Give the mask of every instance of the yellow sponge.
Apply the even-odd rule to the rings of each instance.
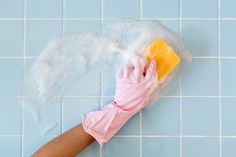
[[[144,51],[144,55],[146,56],[148,63],[152,60],[155,60],[157,64],[157,66],[158,80],[162,80],[166,76],[180,63],[180,58],[172,48],[162,39],[157,39]]]

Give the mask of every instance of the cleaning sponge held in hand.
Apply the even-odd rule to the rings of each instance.
[[[147,59],[148,62],[150,62],[153,60],[155,60],[157,64],[158,81],[159,80],[163,80],[170,72],[174,70],[174,69],[180,62],[180,58],[170,46],[162,39],[156,39],[144,52],[144,54]]]

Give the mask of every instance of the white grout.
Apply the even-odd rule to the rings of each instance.
[[[180,109],[179,113],[180,129],[180,137],[179,142],[180,146],[179,147],[180,149],[179,154],[180,152],[179,156],[182,157],[183,155],[182,151],[183,149],[183,143],[182,139],[183,137],[183,133],[182,129],[183,131],[182,127],[183,129],[182,114],[182,69],[180,69],[180,78],[179,82],[180,86],[180,93],[179,104],[180,102],[179,107],[179,111]],[[182,33],[182,11],[181,13],[182,9],[182,0],[179,0],[179,34],[181,37]]]
[[[102,91],[103,85],[103,73],[101,69],[100,76],[100,108],[104,107],[103,106],[103,98],[102,100],[103,96],[103,89]],[[103,31],[104,17],[104,4],[103,0],[101,0],[100,8],[101,7],[100,17],[101,31]],[[99,153],[99,157],[103,157],[103,145],[100,145],[99,149],[100,149]]]
[[[23,62],[22,78],[23,76],[22,82],[23,80],[22,85],[22,93],[23,97],[22,102],[23,103],[22,106],[24,106],[25,101],[24,97],[25,95],[25,88],[26,84],[25,86],[26,72],[26,59],[25,61],[26,57],[26,26],[27,28],[26,23],[26,6],[27,8],[26,0],[24,0],[23,3],[24,8],[23,13],[23,52],[22,56]],[[22,110],[21,115],[22,113],[21,118],[21,156],[23,157],[24,153],[24,126],[25,128],[24,120],[25,108],[23,107],[20,109]]]
[[[219,20],[230,21],[235,21],[236,19],[236,17],[219,18],[210,18],[197,17],[187,18],[181,17],[181,20],[187,21],[190,20],[205,20],[210,21],[208,20],[213,20],[217,21],[219,19]],[[28,21],[36,21],[40,20],[45,21],[61,21],[61,18],[30,18],[26,17],[25,20]],[[73,18],[65,17],[64,19],[65,21],[76,20],[95,20],[99,21],[102,19],[100,18],[75,18],[77,17]],[[172,18],[142,18],[142,20],[179,20],[179,18],[174,17]],[[18,21],[20,20],[24,21],[24,18],[0,18],[0,21],[7,21],[7,20],[11,21],[18,20]],[[116,19],[118,18],[103,18],[103,20],[111,20]]]
[[[220,24],[220,0],[217,0],[217,6],[218,4],[217,11],[217,35],[218,55],[219,59],[218,57],[218,80],[219,84],[218,85],[219,103],[219,157],[223,156],[222,155],[222,128],[221,124],[222,124],[221,118],[222,119],[221,113],[222,109],[221,104],[221,57],[220,59],[221,55],[221,51],[220,48],[221,50],[220,44],[221,46],[220,39],[220,32],[221,34],[220,29],[221,29]]]
[[[192,56],[193,59],[230,59],[234,60],[236,59],[236,55],[234,56]],[[36,59],[39,57],[31,56],[0,56],[0,59]],[[60,57],[54,57],[60,59],[62,58]]]

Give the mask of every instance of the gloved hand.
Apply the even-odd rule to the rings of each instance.
[[[116,81],[116,86],[115,101],[98,111],[91,112],[84,116],[82,124],[85,131],[95,138],[100,145],[108,141],[131,117],[142,109],[147,106],[157,93],[159,88],[158,78],[156,72],[156,62],[153,60],[145,71],[145,66],[142,62],[138,61],[138,62],[132,64],[128,64],[124,66],[117,72]]]

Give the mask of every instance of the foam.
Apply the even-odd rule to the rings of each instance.
[[[172,32],[157,21],[141,21],[130,19],[125,19],[121,20],[117,20],[106,23],[102,28],[95,28],[92,30],[80,33],[76,33],[64,34],[51,40],[38,57],[28,75],[26,95],[35,97],[37,102],[38,106],[27,100],[24,105],[31,110],[37,122],[41,123],[39,111],[40,111],[40,105],[51,101],[54,96],[58,96],[62,85],[70,88],[70,86],[92,68],[99,65],[102,69],[105,66],[113,66],[116,68],[126,62],[132,62],[132,60],[142,57],[143,50],[149,46],[155,39],[160,38],[164,39],[178,54],[183,59],[189,59],[191,58],[182,41],[176,34]]]

